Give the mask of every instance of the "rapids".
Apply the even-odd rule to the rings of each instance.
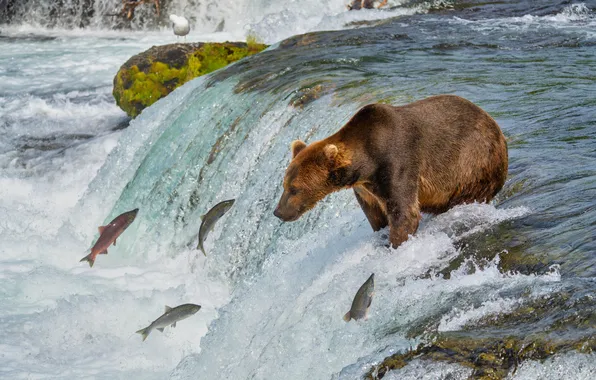
[[[23,14],[0,28],[0,305],[0,378],[359,379],[384,358],[446,333],[497,339],[512,336],[578,340],[595,336],[596,136],[596,19],[593,3],[546,1],[538,9],[529,1],[464,6],[458,1],[394,3],[389,11],[346,12],[334,0],[317,9],[306,1],[299,9],[264,1],[254,13],[220,15],[204,30],[197,26],[190,36],[203,40],[239,38],[251,30],[273,45],[266,51],[184,85],[130,121],[111,98],[111,80],[122,61],[154,44],[173,42],[171,31],[148,25],[117,31],[97,20],[81,28],[73,18],[58,18],[54,24]],[[335,192],[295,223],[282,223],[271,214],[277,202],[292,140],[314,141],[336,131],[361,106],[375,101],[402,104],[439,93],[454,93],[472,100],[494,116],[509,140],[509,179],[494,203],[459,206],[439,216],[425,215],[417,234],[397,249],[386,248],[386,231],[372,232],[351,191]],[[512,378],[590,379],[596,375],[595,354],[569,352],[521,364]],[[137,219],[92,269],[79,261],[98,236],[96,228],[122,212],[139,207]],[[466,378],[472,370],[458,364],[420,359],[387,374],[387,379]],[[144,343],[135,332],[162,314],[163,305],[201,304],[200,312],[163,333],[153,332]],[[360,284],[374,271],[376,290],[368,321],[345,323],[342,318]],[[216,203],[233,197],[237,201],[206,240],[207,258],[195,250],[201,215]],[[219,17],[226,17],[227,31],[212,33]],[[536,316],[526,310],[541,302],[551,306],[535,310]],[[286,38],[294,33],[327,30]]]

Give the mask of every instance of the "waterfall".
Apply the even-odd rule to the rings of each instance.
[[[534,2],[457,2],[462,8],[444,9],[455,1],[410,1],[389,10],[345,11],[344,2],[252,0],[235,4],[213,3],[209,21],[198,12],[209,3],[171,0],[167,10],[191,17],[197,41],[225,20],[225,28],[255,32],[273,44],[266,50],[181,86],[130,121],[113,102],[111,81],[116,69],[134,53],[176,38],[156,22],[149,3],[138,9],[133,24],[116,31],[113,18],[101,17],[119,8],[119,1],[67,1],[0,1],[1,20],[0,173],[0,297],[2,303],[0,372],[7,377],[186,379],[360,379],[391,355],[400,354],[384,379],[470,377],[497,359],[497,370],[522,378],[592,378],[595,367],[593,340],[595,258],[596,180],[593,133],[596,117],[593,93],[596,18],[589,6],[551,1],[537,12]],[[495,118],[509,141],[509,177],[493,203],[461,205],[439,215],[424,215],[417,232],[397,249],[388,248],[388,230],[373,232],[351,190],[332,193],[294,223],[283,223],[273,216],[294,138],[310,143],[337,131],[360,107],[373,102],[401,105],[441,93],[457,94],[474,102]],[[134,208],[140,209],[136,219],[92,268],[79,261],[99,237],[97,227]],[[187,303],[201,304],[199,313],[142,341],[136,331],[148,325],[169,307]],[[343,322],[356,290],[374,272],[375,290],[367,320]],[[205,240],[206,257],[196,249],[201,216],[215,204],[229,198],[237,200]],[[408,351],[421,343],[427,349],[407,358]]]
[[[395,251],[386,247],[386,230],[374,234],[351,191],[333,193],[295,223],[281,223],[272,213],[280,195],[283,174],[290,158],[289,145],[297,137],[311,142],[333,133],[363,104],[389,96],[393,103],[405,103],[410,95],[406,86],[398,93],[381,76],[374,78],[361,68],[364,61],[347,59],[344,42],[336,42],[333,32],[311,36],[299,36],[219,72],[196,79],[144,111],[124,133],[87,191],[70,224],[81,225],[90,217],[87,210],[112,209],[106,220],[134,207],[142,210],[126,233],[137,238],[119,241],[119,256],[111,259],[112,265],[148,265],[167,257],[188,262],[188,278],[191,282],[196,268],[201,268],[200,275],[230,285],[232,300],[218,311],[218,316],[201,342],[201,353],[186,356],[171,375],[176,379],[191,379],[202,373],[218,378],[253,379],[283,378],[287,370],[295,378],[325,378],[342,373],[345,379],[353,378],[354,363],[370,363],[383,358],[392,350],[407,348],[418,341],[405,338],[412,329],[424,329],[429,319],[446,319],[445,326],[458,315],[442,316],[452,307],[466,308],[485,299],[512,305],[528,286],[536,295],[561,279],[556,270],[538,276],[500,273],[498,252],[491,250],[492,260],[470,272],[471,260],[452,268],[450,281],[435,273],[461,255],[461,241],[488,231],[503,222],[526,216],[530,210],[522,206],[497,210],[494,205],[471,205],[459,207],[439,217],[424,219],[416,236]],[[376,293],[371,322],[346,324],[342,319],[357,288],[371,273],[375,273]],[[237,201],[216,227],[206,244],[206,259],[195,250],[201,215],[218,202],[233,198]],[[357,41],[374,41],[385,32],[371,37],[366,30],[347,32]],[[306,37],[327,45],[328,49],[299,45]],[[369,70],[382,69],[382,57],[368,58]],[[95,234],[92,224],[86,229],[89,237]],[[410,42],[398,39],[400,46]]]
[[[15,2],[4,0],[6,4],[4,5],[5,20],[13,24],[28,24],[42,27],[70,29],[75,28],[116,29],[122,28],[141,29],[153,29],[163,26],[169,25],[168,17],[169,13],[183,14],[191,21],[193,28],[207,32],[213,32],[219,24],[242,10],[243,3],[228,1],[220,2],[216,1],[176,0],[160,1],[160,15],[158,16],[153,2],[146,2],[136,7],[132,21],[126,20],[122,13],[123,6],[121,0],[26,0]]]
[[[250,32],[257,34],[260,38],[273,42],[292,35],[313,30],[341,29],[351,22],[365,20],[373,20],[424,11],[433,5],[436,1],[393,0],[388,3],[392,6],[381,12],[368,11],[358,12],[348,12],[346,8],[347,0],[286,0],[281,2],[270,0],[160,0],[160,15],[158,16],[153,2],[148,1],[136,7],[132,20],[127,20],[122,13],[122,2],[118,0],[1,0],[0,5],[0,25],[5,24],[14,26],[27,25],[42,28],[106,30],[120,29],[131,30],[152,30],[169,28],[170,24],[168,16],[171,13],[185,16],[191,24],[191,33],[209,33],[224,31],[244,35]]]

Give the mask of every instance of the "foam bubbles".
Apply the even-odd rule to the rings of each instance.
[[[97,229],[113,205],[100,202],[117,196],[105,179],[93,194],[85,197],[89,184],[121,139],[123,132],[117,129],[128,122],[126,115],[114,104],[111,93],[111,81],[120,64],[134,52],[144,49],[147,42],[113,40],[80,36],[47,42],[24,38],[19,42],[2,40],[1,66],[12,68],[0,73],[5,80],[0,92],[0,195],[0,298],[2,305],[0,316],[3,326],[1,334],[0,377],[15,378],[34,377],[64,379],[96,377],[115,378],[129,377],[164,378],[183,356],[199,351],[198,344],[217,310],[228,298],[227,284],[208,278],[203,256],[195,258],[196,252],[179,251],[176,259],[166,256],[148,266],[134,258],[125,262],[110,263],[121,254],[120,244],[135,237],[128,230],[92,268],[78,262],[96,238]],[[144,343],[136,332],[164,313],[164,305],[174,306],[187,302],[202,304],[200,312],[163,333],[156,331]],[[139,146],[144,143],[142,126],[137,126],[139,133],[133,139]],[[191,275],[190,258],[196,262],[196,271]],[[75,207],[82,198],[88,199],[82,208]],[[13,58],[20,60],[19,67],[9,64]],[[95,59],[91,62],[88,49],[92,49]]]
[[[440,229],[450,229],[455,221],[467,214],[461,209],[453,209],[443,218],[435,218],[427,222],[414,237],[395,250],[384,247],[383,231],[371,235],[366,225],[352,226],[349,238],[343,237],[341,230],[331,229],[322,235],[318,233],[306,234],[296,240],[280,239],[277,246],[284,259],[263,267],[263,274],[249,287],[239,289],[230,303],[223,308],[221,316],[204,339],[202,355],[182,361],[172,377],[176,379],[190,379],[195,373],[208,373],[227,378],[244,379],[263,379],[288,375],[299,378],[329,377],[363,357],[369,358],[357,367],[364,368],[383,357],[374,350],[378,347],[407,345],[413,343],[403,338],[413,326],[423,327],[429,317],[436,319],[439,325],[442,313],[455,315],[449,322],[456,325],[457,308],[470,309],[479,299],[497,297],[505,289],[524,288],[558,281],[557,277],[550,274],[539,276],[501,273],[498,268],[498,258],[484,267],[470,271],[466,264],[453,271],[449,280],[435,274],[425,278],[425,273],[442,266],[458,255],[452,239]],[[341,317],[346,312],[357,289],[371,273],[375,273],[375,294],[367,321],[344,322]],[[470,217],[487,228],[501,221],[524,215],[526,209],[497,210],[491,205],[471,205],[467,208],[474,211]],[[360,218],[345,210],[334,223],[342,225],[344,220]],[[333,214],[333,210],[325,210],[323,220]]]
[[[568,353],[569,354],[557,355],[549,358],[542,362],[536,361],[527,361],[521,364],[512,378],[516,380],[529,380],[533,379],[556,380],[563,379],[586,380],[594,379],[596,376],[596,368],[594,365],[596,358],[596,354],[590,354]]]
[[[347,11],[348,0],[334,0],[327,2],[323,2],[316,0],[296,0],[284,3],[274,2],[266,2],[261,6],[250,4],[249,9],[252,13],[248,23],[244,28],[262,38],[269,43],[275,42],[291,36],[313,31],[343,29],[355,22],[381,20],[389,18],[426,12],[426,8],[422,6],[414,7],[400,7],[403,1],[393,2],[391,9],[387,5],[386,9],[365,9],[357,11]]]
[[[468,324],[472,323],[479,320],[484,317],[501,313],[506,313],[511,311],[520,304],[520,300],[504,298],[491,301],[485,301],[478,307],[472,307],[462,310],[455,308],[447,315],[442,317],[437,330],[441,332],[450,331],[458,331]]]
[[[484,32],[497,29],[500,30],[508,30],[511,32],[517,32],[535,29],[555,28],[575,32],[582,32],[590,35],[589,31],[596,23],[596,18],[590,9],[583,3],[569,4],[559,13],[552,15],[538,16],[530,14],[517,17],[507,17],[492,19],[483,19],[473,21],[455,17],[452,22],[466,24],[479,31]]]
[[[414,6],[409,6],[406,0],[393,0],[381,9],[365,9],[358,11],[348,11],[347,6],[350,0],[334,0],[321,2],[317,0],[291,0],[282,2],[269,0],[219,1],[203,1],[175,0],[170,2],[164,12],[184,15],[191,23],[191,31],[187,38],[191,39],[195,38],[205,41],[243,40],[248,33],[256,34],[260,39],[270,44],[294,35],[314,31],[344,29],[354,22],[381,20],[389,18],[427,12],[430,7],[443,4],[441,0],[425,2]],[[48,1],[24,1],[18,9],[16,20],[7,29],[12,35],[27,36],[36,35],[42,33],[46,36],[65,36],[78,37],[87,35],[108,37],[133,38],[140,40],[161,40],[161,44],[168,42],[175,42],[169,25],[159,25],[153,21],[155,17],[151,6],[142,6],[137,8],[135,17],[130,24],[132,31],[118,32],[120,19],[112,16],[121,8],[106,0],[94,1],[94,11],[91,17],[85,16],[80,2],[67,1],[60,5],[62,13],[69,16],[58,19],[50,17],[50,10],[56,10],[54,4]],[[78,66],[73,70],[85,70],[84,66]],[[81,28],[88,21],[89,25]]]
[[[402,380],[411,379],[424,380],[447,379],[462,379],[469,378],[472,374],[473,370],[469,368],[463,367],[457,364],[445,363],[436,363],[422,360],[414,360],[401,369],[388,371],[383,378],[385,380]]]

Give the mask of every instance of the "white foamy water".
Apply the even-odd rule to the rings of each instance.
[[[580,32],[591,38],[596,36],[591,30],[596,24],[596,17],[589,7],[585,3],[582,2],[566,6],[561,12],[553,15],[539,16],[532,14],[528,14],[518,17],[506,17],[493,19],[469,20],[456,17],[451,22],[469,24],[476,30],[480,32],[487,32],[493,30],[499,30],[508,31],[512,36],[516,32],[536,29],[537,30],[545,30],[553,27],[570,32]]]
[[[0,41],[0,160],[0,346],[0,378],[193,379],[197,378],[262,379],[277,378],[354,379],[391,352],[417,345],[418,339],[404,338],[413,326],[428,332],[455,330],[524,303],[516,290],[530,288],[533,296],[556,291],[562,279],[556,268],[542,275],[501,273],[497,259],[481,265],[472,260],[451,270],[449,280],[437,273],[459,255],[458,241],[484,233],[500,224],[533,214],[530,207],[505,208],[477,204],[458,207],[438,217],[425,217],[417,235],[396,250],[386,248],[386,230],[373,234],[351,192],[335,193],[295,224],[282,224],[271,216],[289,154],[288,143],[296,137],[327,135],[356,109],[356,105],[334,106],[331,97],[323,97],[304,113],[288,107],[286,102],[263,94],[234,94],[234,78],[206,89],[204,79],[195,80],[146,110],[123,131],[128,120],[111,99],[111,81],[118,67],[132,55],[153,45],[175,42],[169,30],[150,32],[107,31],[100,29],[41,29],[50,40],[40,41],[39,27],[32,23],[4,28],[2,33],[18,42]],[[228,4],[230,27],[222,33],[206,33],[195,27],[188,40],[242,39],[250,29],[270,43],[297,32],[342,28],[346,22],[382,18],[421,10],[344,12],[343,1],[331,1],[318,8],[315,2],[291,2],[292,8],[265,1],[236,24],[237,8]],[[141,209],[136,221],[92,268],[78,262],[97,238],[97,228],[117,213],[137,207]],[[209,205],[226,198],[237,198],[235,206],[208,237],[206,258],[195,250],[199,218]],[[202,305],[200,312],[161,333],[155,330],[144,343],[136,332],[161,315],[165,307],[190,302]],[[367,322],[345,322],[341,319],[361,283],[374,271],[377,290]],[[551,373],[561,366],[574,367],[579,375],[591,374],[590,356],[570,355],[521,366],[516,376]],[[442,363],[429,365],[419,360],[388,376],[407,378],[469,375],[469,369]],[[238,116],[243,121],[226,138],[213,164],[205,165],[211,147]],[[189,206],[192,193],[198,189],[198,211]]]
[[[500,273],[495,263],[471,273],[464,267],[452,272],[449,281],[438,276],[422,279],[418,277],[448,261],[457,254],[451,239],[444,233],[427,234],[428,230],[438,227],[433,219],[412,239],[396,250],[385,248],[378,235],[370,233],[355,210],[347,215],[345,207],[341,215],[334,214],[338,228],[326,228],[323,234],[308,234],[297,240],[278,242],[277,248],[283,252],[282,258],[265,263],[262,276],[249,288],[237,295],[225,309],[225,315],[219,318],[203,346],[206,351],[199,356],[189,356],[174,370],[173,379],[191,379],[197,373],[214,373],[223,378],[256,379],[279,378],[290,372],[293,378],[325,379],[337,373],[341,379],[356,378],[361,370],[383,357],[375,351],[380,347],[416,344],[401,337],[411,325],[439,310],[456,310],[459,298],[471,299],[478,295],[520,287],[556,283],[561,279],[557,272],[539,277]],[[367,321],[345,323],[341,318],[348,309],[357,289],[371,273],[375,273],[375,295]],[[478,206],[484,209],[483,220],[487,222],[495,217],[495,209],[490,206]],[[342,370],[356,361],[359,371]],[[361,220],[356,226],[350,219]],[[369,356],[364,363],[360,358]]]
[[[596,359],[596,355],[590,354],[568,353],[570,354],[557,355],[547,359],[543,362],[533,361],[528,361],[521,364],[514,375],[510,376],[511,379],[520,380],[542,379],[547,380],[567,379],[582,380],[594,379],[596,376],[596,369],[594,365]]]
[[[445,316],[442,318],[437,330],[441,332],[448,331],[456,331],[460,330],[468,324],[477,321],[482,318],[490,317],[492,314],[496,319],[500,313],[506,313],[511,312],[514,308],[520,304],[520,300],[504,298],[491,301],[485,301],[480,306],[467,309],[461,310],[455,308],[450,314]]]
[[[203,256],[193,250],[173,252],[149,263],[143,260],[112,260],[121,255],[121,246],[134,237],[128,230],[120,239],[118,246],[110,248],[109,255],[99,258],[93,270],[78,262],[96,237],[96,228],[104,222],[121,190],[111,185],[115,177],[105,176],[95,191],[85,195],[84,207],[75,208],[108,155],[120,143],[115,170],[137,170],[126,166],[126,157],[151,139],[151,129],[159,130],[160,117],[153,119],[153,128],[142,118],[132,123],[125,134],[114,129],[127,122],[126,115],[113,103],[111,81],[119,66],[132,55],[153,45],[176,42],[169,30],[142,32],[55,28],[46,30],[32,23],[3,27],[1,34],[17,41],[4,45],[0,57],[0,73],[3,85],[0,91],[0,270],[0,298],[3,306],[0,317],[5,327],[0,336],[3,354],[0,359],[0,378],[82,378],[93,376],[104,378],[164,378],[185,355],[199,352],[198,343],[217,314],[216,309],[226,303],[229,297],[227,284],[209,277]],[[134,333],[162,314],[164,305],[174,306],[186,302],[202,304],[200,312],[174,329],[152,333],[145,343]],[[214,41],[243,39],[247,31],[242,25],[233,33],[201,34],[201,28],[194,29],[188,40]],[[279,25],[279,33],[269,27],[267,38],[270,42],[294,32]],[[170,95],[170,104],[175,104],[177,95]],[[341,27],[341,17],[336,26]]]
[[[414,360],[402,369],[389,371],[382,379],[389,380],[416,379],[423,380],[450,379],[467,379],[474,372],[470,369],[457,364],[439,363],[434,363],[430,365],[426,362],[422,360]]]
[[[320,30],[339,30],[354,22],[379,20],[418,13],[425,13],[433,2],[411,7],[399,7],[408,1],[394,0],[382,9],[364,10],[348,12],[346,6],[349,0],[291,0],[280,2],[271,0],[213,1],[172,0],[162,12],[183,15],[190,21],[191,31],[185,40],[244,40],[247,34],[255,35],[266,43],[271,44],[293,35]],[[13,34],[36,33],[48,29],[48,35],[71,35],[78,36],[90,34],[114,35],[120,37],[124,34],[132,34],[141,39],[151,39],[151,36],[159,35],[161,39],[171,42],[176,41],[168,22],[156,25],[153,7],[144,5],[137,8],[134,19],[128,27],[132,27],[132,31],[118,32],[110,31],[115,27],[121,28],[122,19],[111,16],[121,10],[121,4],[108,0],[95,0],[93,16],[84,16],[82,2],[66,1],[60,8],[65,13],[65,9],[70,11],[70,16],[57,19],[50,16],[50,10],[56,6],[49,0],[24,0],[11,26],[4,28]],[[139,30],[150,26],[154,31]]]

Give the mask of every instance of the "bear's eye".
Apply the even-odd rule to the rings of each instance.
[[[289,192],[290,195],[292,196],[297,194],[298,193],[298,189],[294,187],[290,187]]]

